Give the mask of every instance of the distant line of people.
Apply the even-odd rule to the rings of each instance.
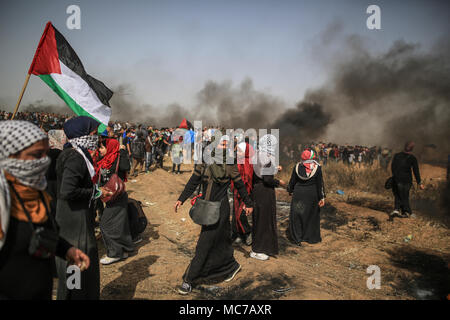
[[[281,156],[283,160],[292,161],[300,156],[302,151],[307,148],[312,150],[315,152],[317,161],[321,163],[325,166],[330,162],[341,162],[346,165],[359,167],[363,166],[373,166],[376,162],[386,171],[388,170],[388,166],[392,158],[392,150],[388,148],[375,146],[371,147],[361,146],[339,145],[331,143],[326,144],[322,143],[300,144],[287,143],[283,146]]]

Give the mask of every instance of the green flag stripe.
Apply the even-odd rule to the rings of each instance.
[[[39,75],[40,78],[68,105],[73,111],[76,115],[81,116],[88,116],[94,119],[100,123],[98,130],[99,134],[105,130],[106,130],[106,126],[80,106],[61,88],[59,86],[50,75]]]

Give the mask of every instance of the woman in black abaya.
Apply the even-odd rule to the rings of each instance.
[[[107,202],[100,220],[100,227],[106,250],[106,256],[99,260],[102,265],[108,265],[122,260],[128,258],[128,253],[133,251],[133,247],[128,218],[128,194],[125,192],[113,201]],[[96,178],[100,187],[104,187],[111,177],[116,171],[120,179],[126,182],[126,174],[130,167],[129,159],[125,150],[120,150],[119,142],[115,139],[107,138],[101,145],[99,149],[99,158],[96,162],[95,167],[97,173]]]
[[[253,206],[239,172],[236,164],[226,164],[225,157],[221,159],[214,159],[214,163],[208,166],[206,164],[196,165],[194,169],[194,173],[191,177],[175,205],[175,212],[188,199],[197,187],[201,184],[203,185],[203,190],[207,190],[208,180],[212,184],[210,198],[205,200],[216,201],[221,201],[220,214],[219,220],[216,224],[208,226],[202,226],[201,232],[196,246],[195,255],[183,276],[183,283],[178,289],[179,293],[184,295],[190,293],[193,285],[203,280],[218,279],[222,278],[230,282],[241,268],[240,264],[234,259],[231,237],[230,214],[230,208],[227,193],[231,181],[233,181],[235,187],[238,191],[244,202],[246,207],[246,213],[250,214]],[[222,149],[225,156],[227,146],[228,138],[222,138],[218,148]],[[201,199],[205,199],[205,194],[203,194]]]
[[[269,256],[276,256],[278,253],[278,238],[276,214],[276,201],[275,188],[280,186],[285,187],[284,181],[275,179],[274,175],[278,169],[275,166],[275,145],[277,142],[276,137],[268,134],[262,137],[259,142],[258,157],[254,170],[252,198],[255,205],[252,217],[253,226],[252,227],[252,237],[253,239],[251,257],[263,261],[269,259]]]
[[[325,194],[321,166],[314,160],[315,154],[313,150],[306,150],[301,154],[302,161],[295,166],[292,173],[288,188],[288,192],[293,195],[291,205],[289,224],[289,234],[291,241],[300,246],[302,241],[312,244],[321,242],[320,227],[320,207],[323,207],[325,203]]]
[[[67,283],[67,262],[58,258],[56,260],[56,264],[59,280],[57,296],[57,300],[98,300],[100,295],[100,274],[97,244],[94,231],[95,221],[94,200],[102,194],[94,184],[92,179],[96,173],[93,164],[92,155],[98,147],[98,140],[97,129],[100,123],[90,117],[80,116],[68,120],[64,125],[64,131],[68,139],[68,143],[57,159],[56,167],[57,179],[57,199],[56,220],[60,228],[60,235],[79,248],[89,256],[92,265],[88,270],[81,272],[81,289],[67,289]]]

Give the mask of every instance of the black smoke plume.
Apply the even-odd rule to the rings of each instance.
[[[134,101],[131,86],[127,85],[122,85],[114,89],[114,93],[111,103],[113,110],[112,120],[128,121],[153,125],[158,127],[177,126],[183,118],[187,118],[192,123],[196,120],[201,120],[204,126],[211,125],[229,128],[268,128],[281,109],[285,109],[283,102],[278,98],[254,89],[251,79],[246,79],[236,88],[231,81],[217,82],[210,80],[205,85],[196,95],[197,101],[196,105],[190,107],[177,104],[172,104],[164,108],[157,108],[148,104],[139,104]]]
[[[450,39],[443,38],[432,47],[424,49],[420,45],[398,40],[386,51],[373,50],[360,36],[343,34],[339,24],[325,30],[310,49],[328,71],[328,79],[320,88],[310,88],[294,107],[288,109],[281,98],[256,90],[251,79],[246,79],[236,86],[230,81],[208,81],[196,95],[197,101],[192,107],[175,103],[163,108],[134,102],[132,86],[125,84],[113,89],[114,93],[111,103],[113,110],[113,119],[157,126],[177,126],[185,116],[189,121],[202,120],[204,125],[219,125],[228,128],[279,128],[281,137],[289,137],[291,141],[301,143],[321,140],[341,144],[382,145],[399,148],[408,140],[414,140],[418,149],[422,145],[436,145],[439,150],[449,152],[450,118]],[[46,110],[41,103],[38,108],[45,111],[62,111],[49,106]],[[31,105],[24,110],[34,110],[35,106]]]
[[[325,112],[323,106],[314,102],[299,102],[295,109],[290,109],[284,112],[272,125],[272,127],[280,129],[280,135],[283,140],[299,141],[306,142],[311,141],[323,135],[325,129],[331,122],[331,115]]]

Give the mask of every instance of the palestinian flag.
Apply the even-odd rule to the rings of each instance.
[[[179,128],[188,129],[192,129],[194,128],[192,124],[188,121],[185,119],[187,118],[183,118],[183,119],[179,126],[177,127]]]
[[[103,84],[103,83],[87,74],[79,58],[71,46],[57,29],[49,22],[48,22],[41,38],[33,60],[28,73],[39,76],[52,90],[56,92],[74,112],[77,115],[88,116],[95,119],[101,123],[98,131],[101,132],[105,130],[111,115],[111,108],[108,102],[114,93]]]

